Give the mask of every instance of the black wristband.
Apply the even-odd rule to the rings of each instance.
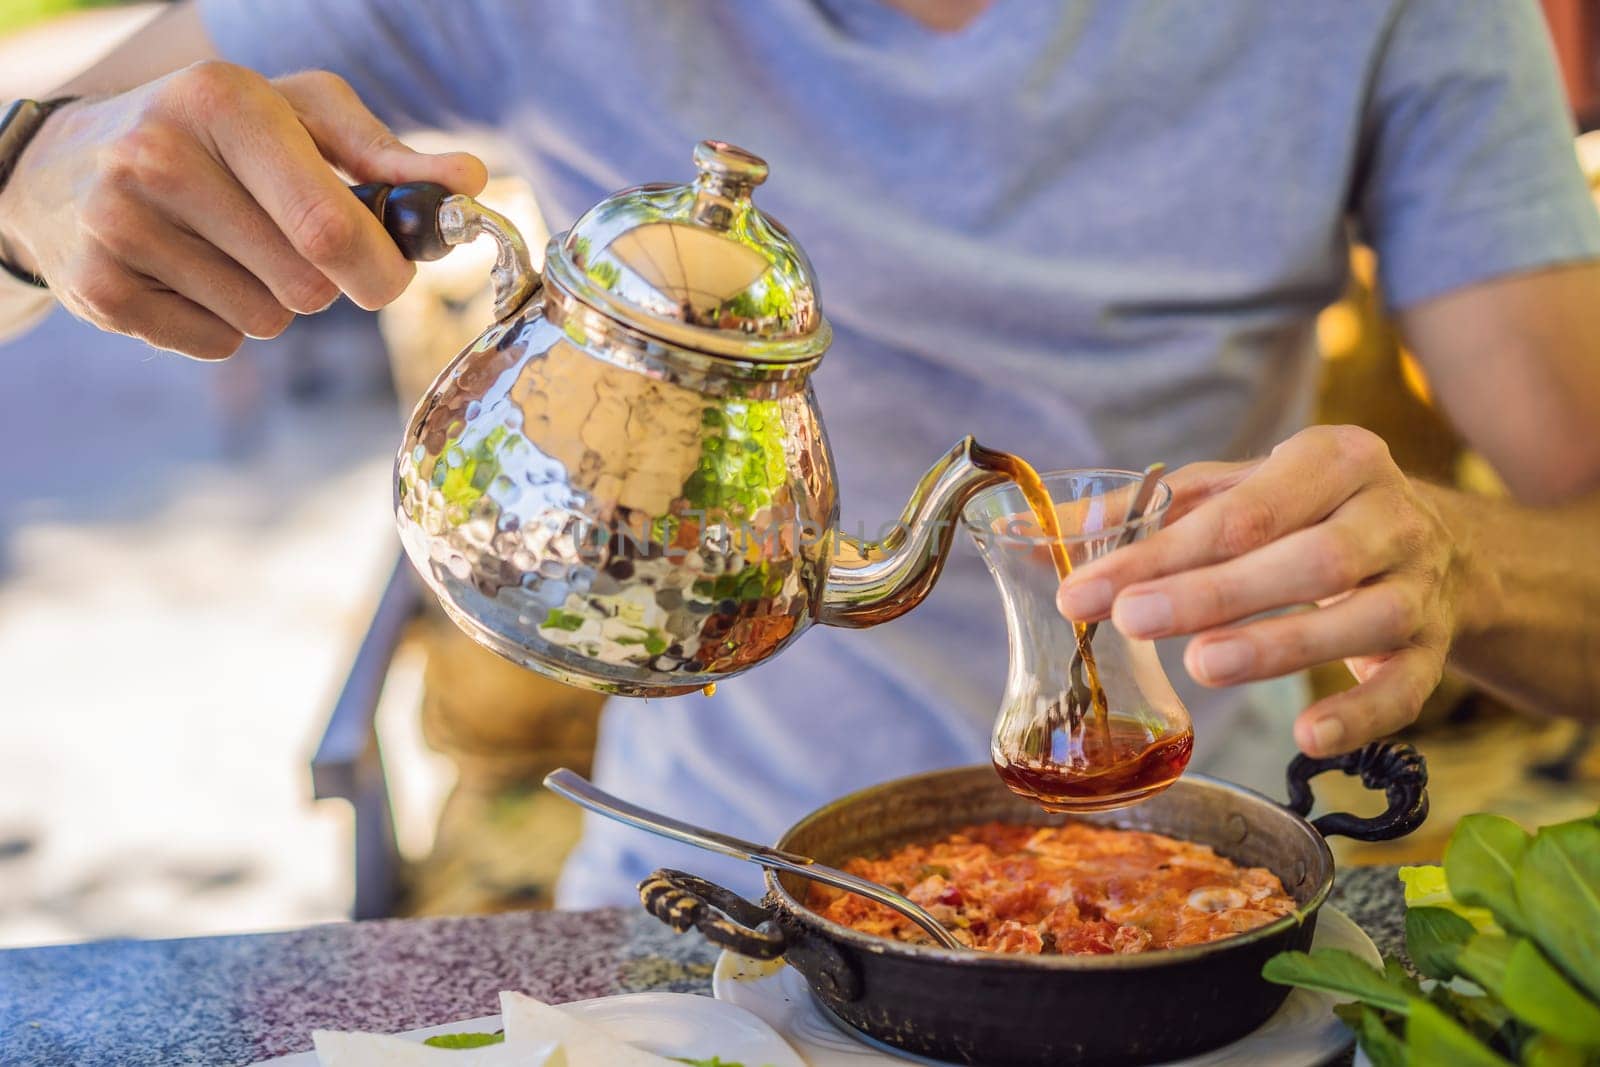
[[[0,118],[0,192],[4,189],[24,151],[52,112],[79,98],[73,96],[64,96],[41,101],[23,99],[13,103]],[[47,287],[43,279],[8,262],[0,255],[0,269],[20,281],[41,288]]]
[[[11,263],[0,255],[0,269],[13,278],[20,282],[42,289],[48,289],[47,284],[42,278]]]

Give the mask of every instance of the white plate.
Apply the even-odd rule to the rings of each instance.
[[[862,1067],[910,1062],[928,1064],[939,1062],[872,1047],[844,1031],[818,1005],[800,974],[785,965],[760,962],[725,952],[719,958],[712,981],[717,1000],[743,1007],[764,1020],[802,1055],[809,1067]],[[1348,1048],[1354,1036],[1331,1011],[1338,997],[1297,988],[1262,1026],[1236,1042],[1196,1057],[1173,1062],[1169,1067],[1316,1067]],[[1325,905],[1320,912],[1312,947],[1345,949],[1376,966],[1381,965],[1379,953],[1370,938],[1345,914]]]
[[[639,993],[600,998],[560,1005],[562,1009],[598,1025],[613,1036],[647,1051],[670,1057],[709,1058],[713,1056],[754,1067],[808,1067],[792,1048],[762,1020],[739,1006],[698,995],[674,993]],[[412,1030],[398,1035],[419,1041],[442,1033],[491,1032],[501,1029],[500,1017],[496,1015]],[[315,1053],[310,1051],[266,1061],[252,1067],[319,1067]]]

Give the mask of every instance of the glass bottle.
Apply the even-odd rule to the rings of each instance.
[[[998,586],[1003,601],[1010,642],[1006,686],[992,736],[990,756],[1009,788],[1054,812],[1095,811],[1127,806],[1159,793],[1177,779],[1189,761],[1193,738],[1190,716],[1168,680],[1152,641],[1127,639],[1110,622],[1086,627],[1069,622],[1055,608],[1060,555],[1043,535],[1019,487],[1009,482],[981,492],[965,507],[965,522]],[[1123,538],[1128,507],[1141,475],[1111,470],[1067,470],[1041,475],[1057,513],[1066,558],[1074,569],[1113,550]],[[1134,540],[1156,530],[1172,498],[1169,487],[1160,484],[1143,518],[1131,525]]]

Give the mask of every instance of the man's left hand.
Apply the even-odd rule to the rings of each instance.
[[[1165,529],[1076,570],[1059,589],[1058,606],[1066,617],[1085,622],[1107,618],[1130,638],[1192,635],[1184,663],[1197,682],[1216,687],[1272,678],[1342,658],[1359,682],[1354,688],[1323,699],[1301,713],[1295,727],[1296,742],[1310,756],[1336,755],[1412,723],[1440,678],[1455,630],[1464,572],[1464,546],[1457,544],[1424,492],[1398,469],[1381,438],[1356,426],[1318,426],[1280,443],[1266,459],[1241,463],[1198,463],[1183,468],[1166,479],[1175,494]],[[1261,613],[1311,604],[1317,608],[1251,619]]]

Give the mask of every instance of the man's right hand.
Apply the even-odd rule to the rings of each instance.
[[[464,153],[425,155],[404,146],[365,107],[345,81],[326,72],[305,72],[270,81],[241,67],[207,60],[119,95],[71,104],[52,115],[29,146],[0,198],[0,242],[13,262],[42,276],[69,311],[103,328],[138,337],[157,347],[204,359],[226,358],[248,337],[274,337],[284,330],[295,315],[321,311],[342,291],[363,308],[376,309],[397,297],[415,273],[381,226],[351,193],[336,167],[358,181],[432,181],[468,195],[480,192],[487,178],[483,163]]]

